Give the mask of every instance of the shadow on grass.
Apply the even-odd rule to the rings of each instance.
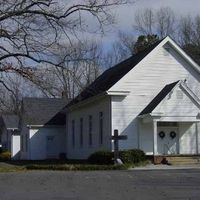
[[[130,164],[117,165],[111,164],[107,165],[103,164],[91,164],[86,160],[36,160],[32,161],[28,160],[22,160],[18,161],[8,161],[0,162],[0,172],[25,171],[23,170],[45,170],[66,171],[82,171],[103,170],[125,170],[138,166],[143,166],[147,164],[146,161],[138,163]]]
[[[64,165],[70,164],[68,165],[73,164],[89,164],[87,160],[59,160],[56,159],[52,160],[18,160],[2,161],[5,163],[12,165],[19,166],[36,165],[61,165],[66,164]]]

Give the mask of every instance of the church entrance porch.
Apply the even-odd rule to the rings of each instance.
[[[148,157],[154,161],[154,163],[160,163],[167,158],[172,157],[187,157],[200,156],[200,122],[199,118],[179,117],[157,117],[148,116],[140,118],[140,127],[139,148],[143,150]],[[183,161],[189,160],[188,158]]]
[[[200,136],[199,129],[199,122],[177,122],[157,121],[153,121],[153,151],[154,163],[158,164],[162,162],[167,163],[174,160],[175,162],[180,161],[179,163],[187,161],[188,161],[189,164],[191,160],[194,161],[193,157],[199,155],[199,149],[200,145],[199,134]],[[183,157],[187,157],[187,159],[182,159]],[[181,159],[177,159],[178,157],[182,157]],[[190,157],[193,159],[188,159],[188,157]]]

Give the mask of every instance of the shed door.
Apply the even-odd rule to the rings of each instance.
[[[57,154],[56,156],[56,151],[55,147],[56,145],[55,136],[47,136],[46,140],[47,142],[46,148],[47,158],[50,159],[56,158]]]

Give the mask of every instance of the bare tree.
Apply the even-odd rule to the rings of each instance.
[[[81,3],[78,1],[69,1],[43,0],[0,0],[1,9],[0,16],[0,22],[1,26],[0,31],[0,38],[1,42],[0,49],[0,72],[8,72],[13,71],[29,79],[31,75],[28,70],[37,64],[35,63],[49,63],[59,67],[62,63],[57,63],[53,56],[55,51],[52,47],[60,40],[67,40],[70,44],[72,40],[77,37],[79,32],[87,30],[87,22],[83,15],[91,15],[98,24],[100,29],[103,30],[103,26],[113,23],[113,18],[109,11],[113,6],[127,3],[127,0],[87,0]]]
[[[186,17],[182,17],[179,26],[179,41],[184,50],[199,64],[200,64],[200,16],[196,16],[195,18],[190,17],[192,16],[188,16]]]
[[[136,41],[135,37],[133,34],[120,31],[118,34],[118,36],[115,42],[112,46],[110,50],[104,55],[104,60],[103,58],[104,64],[102,65],[106,67],[104,68],[109,68],[118,63],[129,57],[135,53],[134,50],[134,45]]]
[[[2,85],[0,85],[0,110],[1,112],[5,112],[19,114],[20,112],[21,105],[21,101],[24,96],[34,97],[38,96],[42,96],[42,94],[38,88],[31,82],[27,80],[26,80],[21,76],[17,74],[13,73],[3,73],[5,72],[1,73],[1,79],[5,84],[8,88],[7,88]]]
[[[90,28],[91,20],[95,23],[95,27],[92,32],[99,31],[103,32],[105,26],[114,23],[114,19],[110,12],[113,7],[116,6],[127,3],[127,0],[87,0],[83,1],[73,0],[63,1],[53,0],[0,0],[0,58],[0,95],[0,109],[17,112],[22,96],[38,95],[47,96],[57,96],[61,95],[56,93],[57,89],[53,84],[43,84],[51,81],[57,86],[59,82],[58,78],[48,69],[42,66],[47,65],[55,66],[59,70],[67,71],[67,69],[62,69],[63,65],[66,61],[71,62],[71,56],[67,54],[57,59],[56,53],[58,49],[58,44],[67,43],[68,47],[73,49],[74,40],[80,40],[79,35],[83,35],[85,32],[93,30]],[[35,72],[42,71],[43,73],[45,69],[45,73],[37,74],[37,80],[36,82]],[[30,80],[36,83],[37,81],[37,87],[26,80]],[[39,65],[40,70],[36,69]],[[45,83],[41,81],[45,79]],[[71,71],[69,76],[72,76]],[[52,77],[56,78],[58,79],[52,79]]]
[[[135,15],[135,22],[133,26],[135,30],[136,30],[142,35],[157,35],[161,38],[165,37],[165,36],[169,35],[173,37],[175,33],[176,24],[176,20],[175,15],[172,9],[168,7],[163,7],[158,10],[149,9],[149,8],[142,11],[138,11]]]
[[[138,11],[135,15],[135,23],[133,27],[141,34],[148,35],[152,35],[154,32],[155,16],[154,11],[151,9],[148,8],[142,11]]]
[[[193,27],[194,27],[194,23],[191,17],[192,16],[188,16],[186,17],[182,17],[180,21],[179,28],[179,40],[182,46],[186,45],[187,44],[191,44],[193,41],[194,36],[194,32]]]
[[[62,61],[62,67],[53,66],[48,64],[46,67],[40,68],[35,71],[33,77],[34,77],[32,81],[37,85],[45,95],[49,96],[60,97],[61,95],[68,100],[73,98],[82,90],[88,85],[95,79],[99,76],[102,71],[102,52],[101,45],[94,41],[84,41],[73,44],[73,49],[71,46],[61,45],[57,46],[57,56],[56,58],[58,62]],[[70,55],[63,61],[63,56],[67,54]]]
[[[175,32],[176,24],[176,20],[175,15],[171,8],[167,7],[162,7],[164,8],[159,8],[161,9],[156,12],[156,21],[157,35],[161,36],[159,37],[161,38],[165,38],[163,37],[170,35],[168,36],[173,36]]]

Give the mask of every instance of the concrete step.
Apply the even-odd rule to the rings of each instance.
[[[200,160],[200,157],[166,157],[167,160],[171,161],[175,160],[180,161],[178,160],[182,161],[180,160],[187,160],[185,161],[190,160]]]
[[[200,166],[200,163],[198,162],[169,162],[169,164],[175,166],[173,165],[178,165],[182,166],[187,165],[191,165]]]
[[[198,156],[185,157],[181,156],[183,157],[166,157],[166,159],[168,162],[169,163],[173,165],[186,165],[195,164],[199,164],[200,166],[200,157]]]

